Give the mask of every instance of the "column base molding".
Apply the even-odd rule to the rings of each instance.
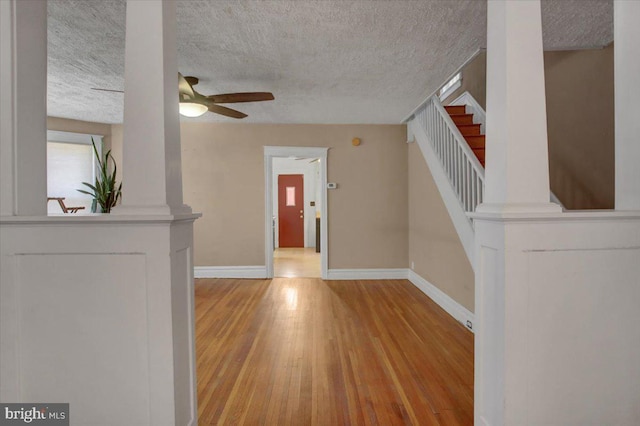
[[[532,213],[536,214],[543,213],[560,213],[563,211],[561,206],[555,203],[548,202],[546,203],[484,203],[477,206],[475,214],[523,214]]]

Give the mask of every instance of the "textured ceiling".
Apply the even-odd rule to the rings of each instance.
[[[435,1],[178,1],[178,65],[182,74],[200,77],[198,92],[209,94],[248,91],[272,91],[276,101],[235,105],[250,116],[243,122],[292,123],[398,123],[478,49],[486,46],[486,2],[478,0]],[[121,123],[123,94],[95,91],[91,87],[123,89],[125,1],[48,0],[48,115],[107,123]],[[612,0],[543,0],[543,32],[545,49],[586,48],[606,45],[613,40]],[[193,121],[237,121],[210,112]]]

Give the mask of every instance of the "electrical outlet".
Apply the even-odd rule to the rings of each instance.
[[[415,269],[415,265],[413,261],[411,263],[411,269],[414,270]]]
[[[467,320],[466,323],[467,328],[471,330],[473,330],[473,326],[471,321]]]

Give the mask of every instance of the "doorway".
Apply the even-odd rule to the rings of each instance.
[[[327,148],[277,147],[264,147],[265,172],[265,256],[268,279],[275,276],[288,277],[314,276],[326,279],[328,266],[327,197],[326,187],[327,179]]]

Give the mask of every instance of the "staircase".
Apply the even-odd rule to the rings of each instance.
[[[447,106],[442,106],[437,95],[432,96],[415,111],[407,120],[408,130],[421,150],[451,218],[470,263],[474,265],[475,238],[473,222],[469,216],[484,199],[485,152],[485,136],[483,131],[486,121],[485,112],[467,91],[466,92]],[[550,199],[564,208],[555,195],[550,191]]]
[[[474,124],[473,114],[466,113],[466,105],[451,105],[449,106],[444,106],[444,108],[451,118],[454,123],[482,166],[485,167],[485,135],[481,134],[481,124],[477,123]]]

